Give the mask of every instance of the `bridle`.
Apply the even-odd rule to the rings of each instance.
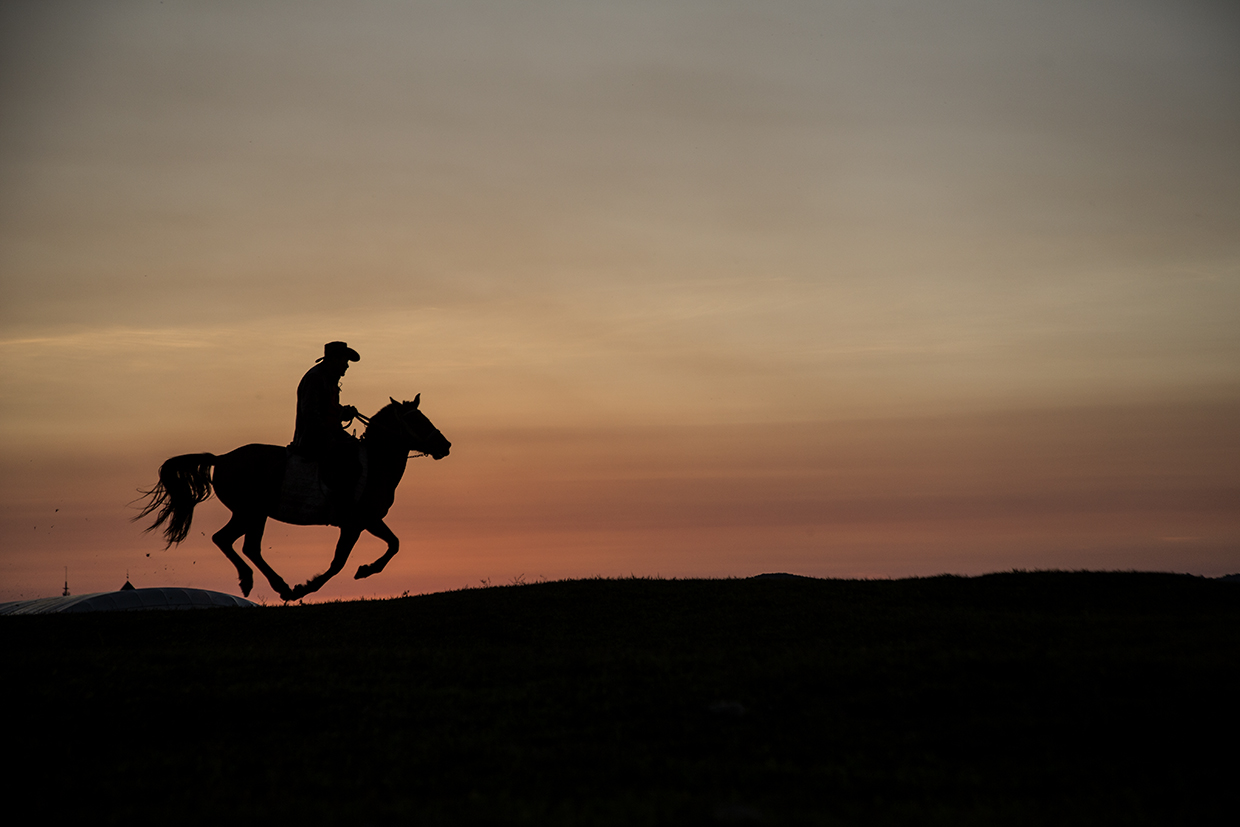
[[[406,435],[410,438],[411,442],[415,442],[419,439],[416,435],[405,421],[403,416],[398,411],[396,418]],[[368,427],[368,434],[372,419],[359,413],[355,417]],[[407,459],[429,456],[429,453],[422,451],[413,451],[408,455]]]

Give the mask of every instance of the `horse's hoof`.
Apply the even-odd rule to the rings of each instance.
[[[369,565],[364,565],[359,567],[353,579],[361,580],[369,576],[374,573]]]
[[[252,581],[248,583],[244,582],[240,582],[240,588],[242,592],[243,597],[248,597],[252,590],[253,585]]]

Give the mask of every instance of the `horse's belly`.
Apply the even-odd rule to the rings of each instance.
[[[335,513],[340,504],[333,503],[328,488],[323,484],[319,462],[294,454],[289,454],[280,491],[270,517],[279,521],[296,525],[339,525],[340,514]],[[360,473],[350,497],[354,504],[359,501],[367,483],[369,462],[366,451],[359,451]]]
[[[328,492],[320,480],[318,462],[296,455],[290,455],[287,462],[278,500],[271,517],[282,522],[298,525],[325,525],[329,518]]]

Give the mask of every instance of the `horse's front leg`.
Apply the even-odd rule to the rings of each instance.
[[[306,595],[317,591],[331,579],[342,570],[351,552],[360,536],[361,526],[342,526],[340,535],[332,562],[326,571],[308,580],[304,583],[292,589],[290,599],[298,599]]]
[[[373,563],[360,566],[355,575],[355,579],[362,579],[382,571],[390,560],[395,556],[399,549],[399,539],[381,519],[377,519],[365,527],[367,531],[387,543],[387,549],[385,554]]]

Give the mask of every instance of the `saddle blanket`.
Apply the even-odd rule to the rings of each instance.
[[[289,452],[277,507],[271,516],[278,521],[298,525],[339,525],[339,516],[331,501],[329,490],[324,484],[320,476],[320,462]],[[363,445],[358,445],[358,454],[361,470],[351,498],[352,503],[358,503],[365,488],[368,475],[368,452]]]

